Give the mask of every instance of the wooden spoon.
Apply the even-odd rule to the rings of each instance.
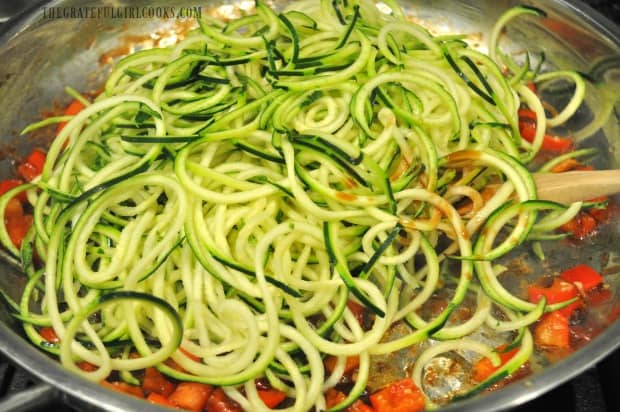
[[[554,201],[560,203],[566,204],[578,201],[583,201],[593,199],[602,196],[607,196],[620,192],[620,170],[601,170],[599,171],[571,171],[560,173],[538,173],[533,175],[536,185],[539,199]]]

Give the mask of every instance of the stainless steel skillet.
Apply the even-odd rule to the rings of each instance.
[[[95,88],[106,69],[100,58],[111,51],[125,52],[127,44],[147,39],[149,33],[157,32],[166,37],[178,22],[143,19],[126,20],[45,18],[41,4],[11,23],[0,35],[0,152],[3,156],[0,166],[0,174],[3,178],[10,173],[10,159],[26,153],[29,147],[43,142],[18,137],[18,133],[25,125],[40,118],[41,112],[53,106],[67,84],[80,91]],[[548,11],[549,18],[543,21],[525,20],[510,26],[505,45],[514,50],[544,51],[549,61],[557,67],[577,69],[601,84],[589,91],[589,111],[582,113],[584,123],[599,113],[615,90],[617,100],[620,83],[620,28],[577,1],[559,1],[535,1],[527,3]],[[19,326],[2,307],[0,314],[0,350],[21,366],[29,370],[46,383],[28,394],[36,402],[44,403],[56,396],[70,397],[81,409],[98,408],[114,411],[139,410],[146,406],[143,402],[119,395],[77,378],[40,352],[19,334]],[[508,409],[534,398],[587,369],[620,345],[620,322],[616,321],[590,343],[568,358],[526,379],[508,386],[502,390],[449,406],[444,410],[466,410],[479,411]],[[437,32],[460,32],[469,33],[483,45],[490,27],[502,11],[517,2],[484,0],[461,2],[446,1],[407,1],[402,3],[416,18]],[[580,247],[556,251],[554,259],[572,258],[575,253],[599,263],[606,259],[608,268],[619,264],[620,225],[617,219],[597,239],[583,243]],[[601,157],[599,167],[616,168],[620,166],[618,119],[612,115],[606,125],[592,136],[584,137],[580,144],[600,147],[605,155]],[[24,284],[18,273],[7,264],[0,267],[0,287],[15,297]],[[125,2],[114,1],[56,1],[45,3],[45,7],[124,6]],[[155,2],[134,2],[125,3],[132,6],[157,6]],[[187,2],[174,1],[160,4],[195,5]],[[212,1],[203,5],[204,10],[220,3]],[[616,277],[616,301],[620,300]],[[9,410],[10,405],[0,405],[0,410]],[[285,1],[273,1],[278,6]],[[228,2],[239,5],[247,2]]]

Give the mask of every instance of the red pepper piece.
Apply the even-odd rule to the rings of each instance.
[[[351,404],[346,410],[346,412],[375,412],[373,408],[370,406],[359,400],[357,400]]]
[[[211,412],[243,412],[243,410],[239,404],[226,395],[226,393],[220,388],[216,388],[212,393],[207,402],[206,411]]]
[[[75,99],[67,106],[63,114],[66,116],[75,115],[85,108],[84,104],[83,104],[79,100]],[[62,122],[58,124],[56,133],[59,134],[65,126],[66,126],[67,122]]]
[[[564,224],[565,225],[560,226],[560,230],[571,234],[574,239],[582,240],[594,233],[598,225],[597,221],[586,211],[580,211],[573,219]]]
[[[189,411],[200,412],[204,409],[213,391],[213,387],[209,385],[195,382],[180,382],[177,386],[168,399],[173,405]]]
[[[145,372],[142,384],[142,388],[145,393],[156,393],[167,397],[176,390],[176,385],[165,377],[160,371],[153,367],[145,368]]]
[[[60,342],[60,340],[55,331],[52,327],[47,326],[40,328],[39,333],[44,340],[49,343],[56,343]]]
[[[0,182],[0,195],[1,195],[12,189],[21,185],[25,182],[19,179],[6,179],[1,181]],[[23,203],[27,201],[26,191],[20,193],[17,197],[19,201]]]
[[[345,400],[346,399],[346,395],[344,393],[333,388],[331,388],[326,391],[325,395],[326,401],[326,407],[329,409],[339,404]]]
[[[534,339],[537,346],[545,347],[564,348],[570,348],[570,330],[568,320],[565,316],[558,311],[545,314],[536,325],[534,329]]]
[[[359,356],[348,356],[345,363],[344,374],[347,374],[353,371],[359,367],[360,361]],[[328,356],[325,360],[325,366],[328,372],[332,373],[336,366],[339,357],[333,356]]]
[[[543,296],[546,298],[547,304],[560,303],[575,298],[579,296],[577,287],[573,284],[555,277],[551,286],[547,288],[534,285],[530,285],[528,288],[528,292],[529,302],[538,303]],[[559,310],[559,312],[569,320],[575,310],[583,307],[583,302],[578,300]]]
[[[29,155],[24,162],[17,167],[17,171],[20,176],[25,180],[29,182],[41,174],[46,160],[46,153],[39,149],[35,148]]]
[[[526,109],[521,109],[518,111],[519,121],[519,128],[521,136],[523,139],[531,143],[533,142],[537,130],[536,121],[536,115],[532,110]],[[566,152],[572,149],[573,143],[571,139],[556,136],[546,133],[543,138],[543,141],[541,146],[541,150],[557,153],[561,153]]]
[[[508,351],[504,351],[506,346],[504,345],[498,347],[497,350],[501,363],[497,367],[492,365],[491,360],[485,357],[479,360],[474,366],[474,370],[473,379],[479,382],[482,382],[490,376],[511,359],[518,352],[519,348],[515,348]]]
[[[93,372],[99,369],[99,367],[98,366],[86,361],[80,361],[76,363],[76,366],[80,369],[87,372]]]
[[[5,227],[12,242],[19,249],[24,238],[32,225],[33,218],[30,214],[25,214],[21,202],[16,198],[14,198],[9,200],[5,209],[4,216],[4,221]]]
[[[566,281],[575,284],[582,292],[587,292],[594,288],[603,282],[603,277],[595,270],[591,267],[585,264],[580,264],[564,271],[560,275],[561,278]]]
[[[395,382],[385,387],[370,395],[370,400],[375,412],[419,412],[424,410],[425,406],[424,396],[420,390],[411,379],[406,378]]]
[[[269,408],[273,408],[280,404],[286,398],[286,394],[279,390],[272,388],[268,389],[260,389],[257,391],[259,396],[265,405]]]
[[[169,399],[162,395],[155,392],[151,392],[146,398],[149,403],[170,407],[174,407],[175,406]]]

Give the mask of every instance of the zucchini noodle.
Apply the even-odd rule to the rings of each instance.
[[[498,44],[503,26],[521,14],[543,15],[539,10],[519,6],[507,12],[493,30],[490,58],[473,49],[458,36],[437,37],[413,22],[390,0],[387,14],[367,0],[339,2],[305,0],[278,12],[257,0],[255,14],[225,24],[203,21],[186,39],[169,48],[139,51],[118,61],[100,94],[77,115],[49,118],[27,128],[25,132],[57,122],[69,120],[50,147],[42,175],[31,183],[11,190],[0,199],[0,212],[4,213],[10,198],[25,190],[34,211],[34,223],[20,250],[14,246],[2,225],[0,240],[21,262],[30,279],[21,300],[12,304],[31,341],[59,357],[65,366],[91,380],[101,380],[114,370],[131,382],[131,372],[153,366],[174,379],[219,385],[248,411],[267,411],[252,382],[262,376],[292,399],[287,411],[325,410],[324,392],[342,379],[346,356],[360,355],[358,379],[344,401],[330,409],[343,410],[365,391],[375,355],[388,354],[420,344],[423,349],[414,360],[413,378],[424,391],[423,368],[433,358],[447,351],[473,352],[500,364],[495,348],[476,340],[475,333],[484,326],[508,335],[520,352],[488,379],[459,395],[471,396],[525,363],[532,353],[532,339],[527,328],[545,312],[567,304],[531,304],[503,287],[495,261],[532,236],[547,236],[578,213],[582,203],[567,206],[537,200],[535,186],[527,165],[539,151],[546,126],[558,126],[572,117],[584,98],[584,81],[573,71],[539,73],[501,53]],[[557,115],[548,119],[538,98],[524,82],[544,83],[567,78],[576,85],[573,97]],[[457,267],[449,274],[455,287],[444,310],[430,318],[419,311],[445,283],[444,262]],[[536,112],[538,131],[532,143],[524,142],[519,133],[517,111],[523,105]],[[473,291],[476,305],[471,318],[459,323],[451,316]],[[348,304],[351,300],[365,307],[370,321],[361,325]],[[45,342],[35,326],[53,326],[60,343]],[[393,338],[389,332],[396,323],[409,325],[406,335]],[[334,371],[326,372],[322,362],[327,355],[339,357]],[[486,201],[480,192],[491,183],[500,188]],[[94,372],[83,372],[75,364],[84,360],[97,366]],[[468,199],[472,210],[458,210]],[[170,367],[170,358],[183,369]],[[436,402],[426,394],[429,408]]]

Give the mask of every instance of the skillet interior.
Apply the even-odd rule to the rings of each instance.
[[[66,84],[80,91],[95,90],[109,67],[101,62],[101,56],[129,51],[127,47],[145,40],[154,30],[169,36],[178,21],[75,19],[42,19],[40,7],[23,16],[0,35],[0,100],[4,108],[0,112],[0,154],[0,174],[3,178],[11,173],[11,159],[24,155],[33,146],[45,144],[46,137],[18,138],[19,129],[41,118],[42,112],[58,104]],[[543,51],[555,67],[576,69],[605,84],[588,90],[588,109],[582,110],[576,122],[586,122],[603,107],[604,90],[617,90],[620,85],[620,29],[579,3],[563,1],[548,2],[536,1],[531,4],[543,8],[550,15],[544,22],[528,19],[512,24],[506,36],[511,40],[501,44],[516,51],[525,48],[533,52]],[[620,323],[616,322],[595,340],[569,358],[503,390],[447,407],[444,410],[496,410],[510,408],[542,394],[589,367],[617,347],[620,334]],[[138,409],[142,403],[110,392],[73,376],[33,347],[20,335],[19,326],[4,309],[0,313],[0,349],[15,361],[45,381],[82,402],[111,410]],[[470,33],[484,45],[491,26],[501,12],[515,3],[507,1],[481,1],[457,3],[446,1],[403,2],[408,11],[437,33],[452,32]],[[585,242],[573,250],[560,249],[550,254],[550,260],[563,260],[579,251],[579,259],[591,258],[596,266],[605,258],[610,266],[620,264],[617,247],[620,235],[620,223],[616,219],[597,240]],[[580,144],[600,147],[604,153],[598,166],[604,168],[620,167],[618,121],[612,116],[601,131],[586,139]],[[0,287],[16,298],[24,284],[18,272],[6,264],[1,266]],[[56,1],[47,6],[112,5],[104,1],[96,2]],[[153,2],[131,2],[131,6],[153,6]],[[208,2],[202,10],[210,9],[216,2]],[[189,5],[179,1],[165,4]],[[234,2],[241,7],[251,2]],[[274,1],[277,6],[286,2]]]

